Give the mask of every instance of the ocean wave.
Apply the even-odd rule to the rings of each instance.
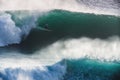
[[[64,79],[65,80],[113,80],[120,79],[119,75],[120,76],[119,72],[120,74],[120,65],[116,63],[101,62],[99,61],[87,59],[82,58],[84,59],[70,60],[66,61],[67,63],[67,67],[68,65],[67,69]]]
[[[120,18],[118,17],[102,15],[98,15],[88,14],[78,13],[61,10],[54,10],[52,11],[51,11],[42,15],[43,16],[39,16],[36,22],[36,29],[32,29],[32,30],[26,39],[21,43],[22,45],[22,49],[27,50],[29,51],[27,52],[33,52],[33,54],[35,50],[40,48],[51,44],[55,42],[60,39],[73,38],[88,37],[93,39],[95,38],[106,39],[112,36],[120,36],[119,26],[119,22]],[[48,31],[42,30],[39,28],[42,27],[44,28],[47,23],[48,27],[46,28],[52,31]]]
[[[49,66],[42,66],[40,67],[41,64],[37,65],[36,67],[30,68],[32,66],[28,66],[28,68],[23,67],[19,66],[20,67],[13,68],[9,66],[8,68],[2,67],[0,65],[0,79],[3,80],[63,80],[63,77],[66,71],[66,64],[64,64],[64,61],[60,61],[62,62],[59,62],[53,65]],[[15,63],[11,64],[14,66],[14,64],[16,65]],[[6,64],[5,62],[4,64]]]
[[[0,3],[0,61],[0,80],[115,80],[120,79],[120,49],[119,51],[120,43],[120,29],[119,31],[120,25],[120,4],[119,0],[61,0],[33,0],[29,0],[23,1],[17,0],[9,1],[5,0],[1,0]]]
[[[105,38],[116,35],[120,36],[119,29],[119,23],[120,17],[101,15],[87,14],[72,12],[61,10],[53,10],[48,12],[30,11],[10,11],[3,13],[2,12],[0,16],[1,29],[1,33],[0,46],[5,46],[11,44],[18,44],[20,43],[24,45],[24,46],[32,43],[36,45],[40,45],[41,42],[43,42],[44,43],[47,39],[48,43],[50,40],[51,42],[59,39],[65,37],[80,37],[84,36],[94,38]],[[44,28],[46,24],[48,25],[48,29],[49,31],[41,30],[41,28]],[[34,45],[31,46],[35,47]],[[4,34],[4,38],[3,36]],[[35,41],[36,39],[37,41]],[[34,43],[36,42],[36,44]]]
[[[108,62],[104,62],[82,58],[83,59],[78,59],[74,60],[74,59],[67,60],[63,60],[59,62],[58,62],[55,64],[47,66],[39,64],[36,66],[35,67],[36,63],[34,66],[33,68],[33,66],[29,66],[25,64],[23,67],[23,65],[19,65],[16,67],[15,68],[14,64],[17,65],[14,62],[12,65],[11,67],[8,63],[6,67],[1,66],[0,71],[0,79],[5,80],[24,80],[22,79],[29,80],[72,80],[76,79],[85,80],[95,80],[99,79],[106,80],[113,80],[120,79],[119,75],[120,69],[120,65],[118,63]],[[25,62],[21,63],[24,64],[24,63]]]

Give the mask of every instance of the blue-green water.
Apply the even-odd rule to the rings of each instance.
[[[32,13],[34,14],[30,14],[30,12],[24,11],[9,12],[9,11],[5,13],[0,15],[0,47],[1,45],[0,52],[0,79],[3,80],[119,80],[120,78],[120,63],[119,65],[120,57],[120,53],[119,49],[120,45],[120,38],[119,40],[120,32],[120,16],[102,15],[91,14],[87,13],[73,12],[62,10],[53,10],[51,11],[42,13],[40,12],[35,12],[38,14]],[[41,27],[49,30],[51,31],[42,30],[41,31]],[[43,68],[39,67],[42,66]]]

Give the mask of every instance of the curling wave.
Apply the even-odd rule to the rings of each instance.
[[[120,36],[119,26],[120,22],[119,24],[120,18],[118,17],[101,15],[87,14],[72,12],[61,10],[53,10],[48,12],[30,11],[12,11],[1,13],[0,16],[0,37],[2,37],[0,40],[0,46],[3,46],[11,44],[18,44],[24,39],[26,40],[21,44],[30,44],[32,43],[28,43],[32,41],[33,45],[34,43],[35,42],[40,45],[39,43],[42,41],[46,41],[46,39],[51,39],[53,38],[57,40],[57,37],[64,37],[71,36],[78,37],[85,36],[94,38],[98,37],[99,38],[105,38],[116,35]],[[45,31],[40,29],[40,27],[45,27],[46,24],[49,24],[48,29],[52,31],[49,32]],[[33,41],[36,39],[37,41]],[[26,37],[28,38],[25,38]]]

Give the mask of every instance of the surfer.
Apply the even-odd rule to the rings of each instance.
[[[48,29],[48,24],[45,24],[45,28]]]
[[[44,27],[47,31],[51,31],[48,27],[50,26],[47,24],[46,23]]]
[[[43,27],[39,27],[40,30],[47,31],[53,31],[49,29],[48,28],[48,24],[44,24],[46,25]]]

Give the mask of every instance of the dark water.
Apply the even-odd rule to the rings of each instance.
[[[82,59],[78,60],[69,60],[67,63],[67,64],[69,67],[67,69],[68,72],[66,73],[65,78],[64,80],[115,80],[120,79],[120,65],[116,63],[105,62],[101,62],[93,60],[85,59]]]
[[[60,39],[75,38],[85,37],[94,38],[92,39],[97,38],[106,39],[112,36],[120,36],[120,29],[119,31],[120,25],[120,18],[118,17],[102,15],[88,14],[79,13],[66,11],[58,10],[53,10],[46,14],[39,17],[39,18],[36,22],[36,26],[39,27],[45,27],[46,24],[48,24],[48,29],[53,30],[51,31],[44,31],[37,29],[35,29],[31,30],[31,32],[28,36],[26,40],[22,42],[23,45],[33,49],[34,51],[34,48],[46,45],[48,45]]]
[[[39,67],[37,68],[40,64],[30,70],[24,69],[20,66],[20,68],[11,68],[11,66],[3,70],[4,72],[0,71],[0,79],[3,80],[119,80],[120,78],[119,48],[120,40],[119,42],[120,30],[120,17],[107,15],[101,15],[82,13],[72,12],[61,10],[53,10],[51,11],[46,13],[41,16],[37,17],[37,19],[35,22],[35,27],[31,29],[29,34],[26,37],[26,33],[21,35],[22,41],[18,44],[14,44],[4,47],[0,48],[1,56],[0,54],[1,58],[10,59],[18,60],[14,57],[21,55],[27,56],[27,58],[22,56],[20,56],[20,60],[24,59],[22,63],[28,59],[32,59],[34,58],[30,55],[34,56],[36,51],[39,51],[37,61],[40,62],[39,59],[51,60],[56,61],[56,65],[55,63],[49,66],[45,66],[45,70],[41,70]],[[21,20],[12,13],[8,12],[8,13],[12,15],[12,19],[15,23],[17,27],[22,28],[21,26],[26,25],[31,22],[35,18],[29,17],[30,18],[26,17],[25,18]],[[40,30],[40,27],[46,27],[46,23],[48,25],[47,28],[51,31]],[[118,41],[117,39],[113,37],[111,43],[108,39],[108,38],[113,36],[117,36]],[[116,45],[115,50],[113,49],[114,43]],[[11,54],[14,52],[17,52],[16,55]],[[82,56],[85,52],[88,55]],[[16,63],[12,62],[13,67]],[[6,55],[12,55],[12,58],[8,56]],[[8,63],[12,63],[8,59]],[[56,60],[60,58],[61,60],[59,61]],[[83,37],[85,37],[88,39],[83,39]],[[79,58],[75,58],[74,55],[78,57]],[[57,43],[57,46],[53,44]],[[3,68],[1,67],[0,67],[1,70]],[[75,41],[71,40],[75,39]],[[29,20],[26,22],[24,21]],[[31,64],[29,61],[28,64],[30,63]],[[25,65],[27,65],[26,62]],[[88,47],[87,49],[85,48]],[[91,51],[94,50],[93,52]],[[111,53],[106,53],[109,52]]]

